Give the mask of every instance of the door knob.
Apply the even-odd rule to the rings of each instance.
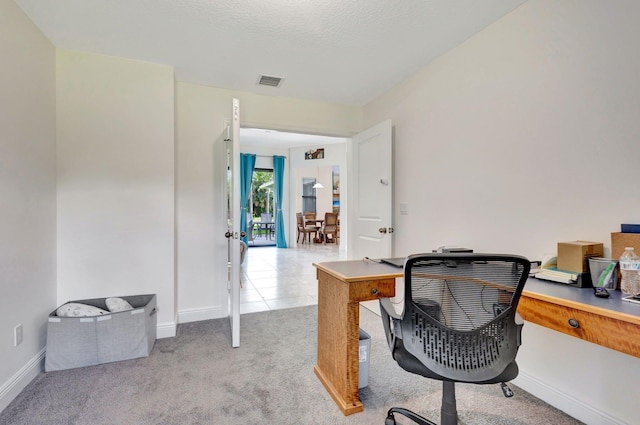
[[[389,234],[394,233],[394,229],[393,227],[389,227],[388,230],[388,232]]]
[[[385,227],[381,227],[380,229],[379,227],[379,233],[385,234],[387,233],[387,229]]]
[[[246,235],[246,233],[245,232],[241,232],[240,235],[241,237],[245,237]]]
[[[227,238],[230,238],[232,236],[231,232],[227,231],[225,234],[226,239]]]

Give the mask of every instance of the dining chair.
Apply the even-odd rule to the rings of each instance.
[[[304,212],[304,222],[305,226],[308,225],[315,225],[316,213],[314,212]]]
[[[240,263],[241,267],[242,267],[245,261],[247,249],[248,249],[248,245],[243,241],[241,240],[239,241],[240,245]],[[242,272],[241,270],[240,277],[240,285],[241,289],[243,287],[242,276]]]
[[[271,233],[273,229],[273,225],[272,214],[270,213],[261,213],[261,216],[260,231],[264,231],[265,236],[271,236]]]
[[[329,212],[325,213],[324,223],[322,228],[323,240],[323,244],[326,244],[329,235],[333,235],[332,236],[331,240],[337,244],[339,240],[338,227],[338,213]]]
[[[247,227],[247,232],[246,230],[248,244],[249,243],[253,243],[255,235],[254,234],[254,223],[253,219],[250,214],[248,214]]]
[[[300,235],[304,236],[302,240],[303,245],[308,234],[309,244],[311,241],[311,234],[314,233],[314,238],[317,238],[317,233],[318,229],[314,226],[309,226],[305,224],[305,219],[301,213],[296,213],[297,225],[297,242],[299,242]]]

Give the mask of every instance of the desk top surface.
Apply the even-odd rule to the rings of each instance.
[[[611,297],[607,298],[596,297],[592,288],[579,288],[560,283],[545,281],[530,277],[525,285],[524,294],[530,297],[546,301],[556,302],[560,299],[565,301],[565,305],[572,307],[589,306],[589,310],[595,313],[611,311],[624,315],[631,321],[640,324],[640,304],[627,301],[621,299],[627,295],[618,290],[609,291]]]
[[[640,324],[640,304],[630,302],[622,300],[625,295],[618,291],[610,291],[610,298],[600,298],[595,296],[592,288],[579,288],[559,283],[545,281],[530,277],[525,285],[523,294],[532,298],[564,304],[569,307],[582,308],[588,305],[588,310],[596,313],[600,311],[607,316],[611,310],[622,315],[628,320]],[[316,268],[346,282],[356,282],[366,280],[396,278],[403,276],[403,269],[373,260],[350,260],[348,261],[341,261],[313,263]]]
[[[374,260],[351,260],[347,261],[339,261],[316,263],[312,263],[318,270],[322,270],[335,277],[346,282],[354,282],[375,279],[395,278],[403,276],[403,269],[385,263],[381,263]]]

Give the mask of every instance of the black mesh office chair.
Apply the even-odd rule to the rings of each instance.
[[[505,383],[518,375],[518,369],[515,359],[521,340],[522,323],[516,324],[516,308],[530,269],[530,262],[526,258],[514,255],[445,253],[412,255],[406,259],[404,270],[405,287],[404,310],[401,314],[396,313],[389,299],[380,299],[382,318],[388,343],[395,360],[406,371],[443,382],[441,425],[457,425],[457,413],[455,395],[455,382],[482,384],[501,383],[505,396],[514,395]],[[401,414],[421,425],[436,425],[427,419],[406,409],[394,407],[388,411],[385,425],[395,425],[394,414]]]

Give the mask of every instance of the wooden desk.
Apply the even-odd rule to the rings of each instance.
[[[349,415],[364,410],[358,395],[359,302],[395,296],[395,278],[403,276],[403,270],[389,265],[368,261],[354,260],[346,261],[316,263],[318,284],[318,358],[314,371],[343,413]],[[613,291],[610,299],[595,298],[592,288],[576,288],[561,284],[530,278],[527,282],[519,303],[518,312],[527,321],[634,356],[640,357],[640,305],[622,301],[620,291]],[[572,328],[569,324],[569,318],[578,321],[578,328]]]
[[[542,281],[530,277],[526,284],[517,310],[525,320],[599,345],[640,358],[640,304],[634,304],[621,299],[623,295],[620,291],[610,291],[610,299],[598,298],[594,296],[592,288],[577,288],[557,283]]]
[[[358,395],[359,355],[359,302],[395,296],[395,277],[402,277],[402,270],[389,265],[360,260],[319,263],[313,265],[317,268],[318,290],[318,358],[314,371],[345,416],[362,411],[363,407]]]

